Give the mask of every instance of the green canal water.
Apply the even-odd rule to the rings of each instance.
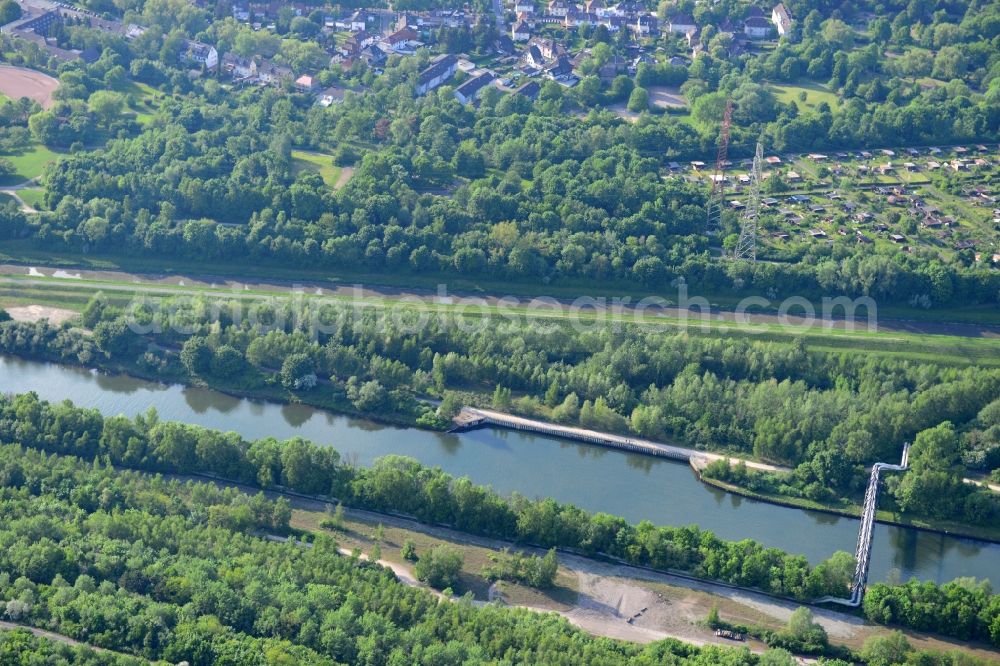
[[[365,465],[386,454],[404,454],[505,493],[516,491],[530,497],[550,497],[590,510],[620,515],[633,522],[644,520],[667,525],[696,524],[732,541],[747,538],[819,561],[837,550],[854,551],[858,521],[750,500],[709,487],[698,481],[686,464],[514,431],[488,429],[459,434],[445,434],[382,425],[298,405],[285,405],[231,397],[216,391],[148,382],[125,376],[109,376],[82,369],[0,356],[0,392],[34,391],[49,401],[69,399],[78,405],[95,408],[105,414],[136,415],[154,406],[162,418],[239,432],[245,438],[300,436],[338,449],[344,457]],[[875,529],[870,580],[914,578],[943,582],[963,575],[1000,581],[1000,545],[878,524]]]

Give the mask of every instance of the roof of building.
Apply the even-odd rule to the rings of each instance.
[[[783,3],[780,3],[773,8],[773,13],[776,14],[779,20],[784,23],[791,23],[791,18],[790,14],[787,9]]]
[[[541,87],[537,81],[528,81],[515,90],[515,94],[521,95],[533,100],[537,98]]]
[[[564,56],[560,56],[545,67],[545,71],[552,76],[558,76],[572,73],[572,65],[568,57]]]
[[[460,85],[454,92],[460,94],[467,99],[474,97],[485,87],[489,85],[495,80],[495,76],[490,72],[485,72],[475,77],[471,78]]]
[[[457,64],[457,57],[452,54],[443,54],[434,59],[428,67],[421,71],[418,77],[418,85],[425,85],[446,72]]]

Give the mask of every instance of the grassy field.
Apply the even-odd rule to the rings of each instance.
[[[341,168],[333,164],[333,156],[327,154],[295,149],[291,151],[294,173],[297,174],[307,170],[315,172],[320,175],[327,186],[333,188],[336,184],[340,176]]]
[[[37,177],[41,175],[45,166],[59,157],[64,153],[54,151],[42,145],[36,145],[30,150],[16,154],[4,155],[14,166],[16,170],[15,174],[4,179],[5,184],[17,184]]]
[[[124,91],[128,99],[128,107],[136,116],[136,121],[143,125],[148,125],[151,121],[160,107],[160,100],[164,94],[144,83],[131,81],[128,88]]]
[[[328,283],[428,290],[434,293],[443,282],[447,285],[448,293],[511,295],[522,297],[542,296],[567,299],[573,299],[585,294],[595,298],[629,297],[634,303],[648,296],[671,294],[642,289],[633,284],[608,282],[599,285],[583,282],[567,281],[558,285],[545,285],[535,280],[516,280],[494,281],[484,279],[434,275],[391,275],[343,269],[308,269],[262,264],[252,265],[245,262],[233,263],[221,261],[212,263],[211,276],[225,276],[234,280],[253,280],[291,282],[314,281]],[[61,268],[79,268],[88,270],[133,272],[138,274],[205,275],[206,267],[202,262],[148,257],[132,258],[124,256],[52,252],[38,250],[28,241],[0,241],[0,262]],[[901,306],[879,307],[879,317],[932,322],[961,322],[984,325],[1000,325],[1000,308],[988,305],[926,309]],[[741,299],[742,295],[725,293],[705,293],[713,310],[732,310]],[[134,287],[134,283],[130,280],[124,283]]]
[[[690,334],[724,338],[746,338],[787,345],[800,338],[815,352],[861,352],[871,355],[959,366],[973,365],[1000,366],[1000,339],[985,337],[980,338],[898,332],[876,332],[827,329],[819,325],[809,328],[771,323],[736,324],[714,320],[704,325],[693,317],[688,323],[660,313],[637,316],[628,312],[601,316],[591,311],[577,312],[547,308],[539,310],[521,306],[504,309],[505,315],[517,316],[520,321],[538,323],[568,321],[573,318],[587,326],[599,325],[598,317],[608,325],[619,322],[635,324],[668,334],[683,332]],[[94,292],[100,291],[123,304],[139,293],[153,299],[176,295],[198,295],[234,298],[232,290],[204,285],[138,284],[124,280],[70,279],[48,278],[45,284],[38,284],[38,278],[7,276],[0,279],[0,306],[38,304],[80,311]],[[473,318],[484,315],[464,306],[441,303],[419,302],[393,296],[366,296],[364,307],[443,314]],[[254,300],[283,296],[272,289],[248,289],[235,294],[239,298]],[[353,297],[345,295],[327,295],[322,297],[327,302],[348,304]],[[498,314],[488,310],[486,316]],[[306,294],[305,299],[317,298]]]
[[[777,99],[784,104],[794,102],[801,110],[813,110],[822,102],[827,102],[832,110],[838,106],[838,98],[826,85],[815,83],[804,83],[796,85],[785,85],[771,84],[771,88]],[[807,93],[805,101],[800,100],[799,95],[803,92]]]
[[[44,200],[45,190],[42,188],[29,188],[18,190],[18,195],[25,203],[33,208],[38,209],[44,208]]]

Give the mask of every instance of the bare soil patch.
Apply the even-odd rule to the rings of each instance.
[[[6,310],[13,320],[23,322],[34,322],[46,319],[52,324],[58,325],[76,316],[78,314],[71,310],[32,304],[34,305],[18,306],[6,308]]]
[[[13,99],[27,97],[37,102],[45,109],[51,108],[54,100],[52,95],[59,85],[59,80],[35,70],[7,65],[0,65],[0,92]]]
[[[354,167],[346,166],[341,168],[341,170],[337,180],[333,188],[338,190],[347,184],[354,172]]]
[[[679,88],[663,86],[653,86],[648,89],[651,105],[655,107],[664,108],[683,108],[688,106],[688,102],[684,96],[680,93]]]

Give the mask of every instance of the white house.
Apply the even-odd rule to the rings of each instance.
[[[528,41],[531,37],[531,33],[530,28],[526,22],[522,21],[516,21],[512,27],[512,39],[515,41]]]
[[[670,32],[685,34],[693,30],[697,30],[697,26],[694,20],[690,15],[684,14],[677,14],[667,18],[667,27]]]
[[[363,31],[366,29],[368,16],[359,10],[353,13],[349,18],[348,23],[348,29],[353,32]]]
[[[632,27],[637,35],[646,36],[657,33],[657,20],[655,16],[648,14],[642,14],[637,17],[635,22]]]
[[[253,59],[243,57],[233,54],[228,53],[223,56],[222,62],[224,71],[228,72],[234,79],[238,80],[252,78],[257,76],[257,64]]]
[[[744,34],[751,39],[764,39],[770,35],[772,28],[771,22],[761,16],[750,16],[744,22]]]
[[[792,23],[792,19],[789,12],[782,2],[772,9],[771,21],[775,26],[779,35],[784,37],[791,29]]]
[[[423,95],[439,86],[445,81],[453,76],[457,69],[457,64],[458,60],[456,56],[451,54],[443,54],[436,57],[427,68],[424,69],[418,76],[416,91],[417,95]]]
[[[218,66],[219,60],[218,53],[214,46],[189,40],[185,44],[185,51],[182,57],[185,63],[204,66],[206,69],[213,70]]]
[[[548,3],[547,12],[549,15],[558,17],[565,18],[571,9],[570,3],[565,0],[552,0]]]

